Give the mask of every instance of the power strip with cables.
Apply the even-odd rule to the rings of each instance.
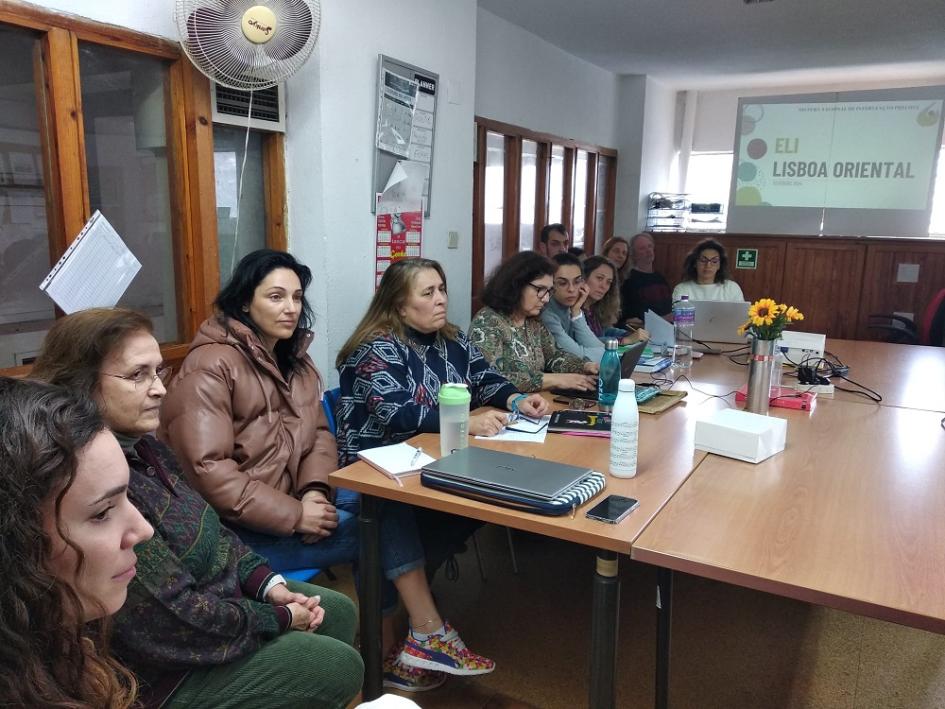
[[[820,398],[833,398],[835,389],[834,384],[810,384],[794,383],[789,386],[796,391],[801,392],[810,392],[817,393]],[[788,388],[786,384],[784,388]]]

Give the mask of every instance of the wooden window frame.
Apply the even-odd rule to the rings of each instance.
[[[533,248],[538,249],[541,228],[548,222],[550,177],[553,146],[564,147],[564,167],[562,221],[569,233],[573,233],[574,218],[573,197],[577,149],[588,153],[585,204],[585,250],[591,255],[597,245],[613,235],[618,150],[533,130],[476,115],[476,153],[473,170],[473,186],[472,313],[478,309],[478,295],[482,289],[485,258],[484,227],[485,137],[487,132],[499,133],[505,137],[505,171],[503,225],[503,259],[519,250],[522,141],[528,139],[537,144]],[[612,160],[606,185],[598,185],[598,165],[601,157]],[[605,208],[604,235],[596,234],[596,215],[601,199]]]
[[[39,34],[34,61],[46,203],[51,264],[56,263],[91,215],[85,151],[79,63],[79,41],[157,57],[168,62],[166,112],[171,230],[176,280],[178,338],[160,345],[165,361],[175,366],[183,358],[200,323],[212,314],[212,303],[220,287],[216,202],[206,197],[215,194],[211,82],[194,67],[175,42],[127,29],[55,12],[13,0],[0,0],[0,23]],[[263,137],[264,198],[266,214],[266,246],[284,251],[288,245],[284,134],[271,132]],[[0,369],[0,375],[26,376],[31,365]]]

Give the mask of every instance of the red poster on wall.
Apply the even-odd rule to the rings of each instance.
[[[404,258],[420,256],[423,224],[422,206],[418,202],[415,210],[394,212],[383,214],[379,212],[376,217],[376,270],[375,287],[379,285],[382,276],[390,264]]]

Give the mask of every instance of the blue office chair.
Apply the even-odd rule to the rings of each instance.
[[[321,403],[325,414],[330,432],[335,436],[337,428],[335,414],[335,410],[340,394],[340,387],[324,391]],[[308,581],[318,575],[321,570],[316,568],[285,570],[279,572],[288,580],[303,581]],[[326,569],[325,573],[332,581],[336,578],[330,569]]]

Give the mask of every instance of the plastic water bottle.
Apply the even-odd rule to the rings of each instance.
[[[684,295],[674,305],[674,311],[675,343],[673,367],[681,373],[686,373],[691,369],[692,361],[692,353],[693,331],[695,323],[695,307],[690,303],[688,295]]]
[[[620,379],[618,396],[614,405],[611,421],[610,474],[620,478],[633,478],[637,472],[639,421],[638,407],[635,395],[635,382],[631,379]]]
[[[614,339],[607,339],[604,352],[599,366],[598,389],[598,406],[601,411],[611,411],[618,394],[621,372],[621,360],[618,350],[618,341]]]
[[[471,396],[466,384],[452,383],[446,383],[440,387],[438,400],[440,429],[440,449],[441,457],[445,457],[454,451],[468,447],[468,434]]]

